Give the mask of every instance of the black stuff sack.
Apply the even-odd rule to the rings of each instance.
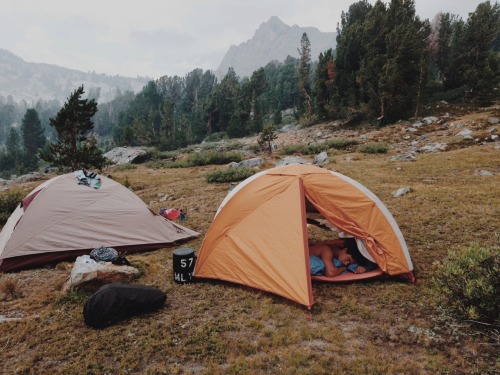
[[[96,328],[104,328],[127,318],[156,310],[163,306],[166,300],[166,294],[159,289],[152,287],[140,285],[120,284],[107,284],[102,287],[90,297],[85,303],[83,313],[85,323],[89,326]]]
[[[100,247],[94,248],[89,254],[92,259],[96,261],[112,262],[116,260],[119,256],[118,252],[113,248],[110,248],[102,246]]]

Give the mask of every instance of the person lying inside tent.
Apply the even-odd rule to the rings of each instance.
[[[315,276],[322,275],[329,277],[334,277],[344,273],[351,272],[358,274],[367,272],[377,267],[375,264],[361,265],[356,260],[354,256],[349,251],[347,241],[340,239],[338,240],[324,241],[312,244],[309,247],[311,275]]]

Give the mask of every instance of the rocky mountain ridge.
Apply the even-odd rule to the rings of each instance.
[[[63,103],[75,89],[83,84],[87,94],[92,93],[92,97],[96,98],[98,102],[107,102],[113,100],[118,93],[128,91],[139,92],[150,79],[143,77],[133,78],[118,76],[112,76],[91,72],[87,73],[50,64],[26,62],[21,58],[6,50],[0,48],[0,100],[17,102],[26,101],[28,105],[33,105],[39,100],[49,101],[56,100]]]
[[[311,43],[311,57],[313,61],[317,60],[320,52],[324,52],[330,48],[334,49],[336,44],[336,33],[330,32],[322,32],[313,27],[300,27],[296,25],[289,26],[284,23],[277,17],[273,16],[268,21],[261,24],[251,39],[236,46],[232,45],[229,49],[215,73],[219,78],[224,76],[230,67],[234,69],[237,75],[241,77],[250,76],[254,71],[272,61],[284,61],[288,55],[298,58],[299,54],[297,50],[300,46],[301,37],[304,32],[306,32]]]

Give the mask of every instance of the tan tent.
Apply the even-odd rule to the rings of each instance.
[[[365,257],[377,263],[381,273],[388,275],[407,275],[413,279],[413,266],[402,234],[391,214],[379,199],[362,185],[343,175],[310,165],[289,165],[261,172],[247,179],[234,188],[222,202],[200,248],[194,273],[195,277],[219,279],[254,287],[280,295],[310,307],[313,303],[309,258],[309,250],[306,218],[309,210],[319,213],[326,222],[342,236],[353,237],[357,240],[359,249]]]
[[[131,252],[149,250],[165,247],[176,241],[187,239],[199,234],[150,211],[138,196],[122,185],[106,177],[101,177],[102,185],[97,189],[78,184],[74,174],[70,173],[53,178],[41,184],[30,193],[14,211],[0,233],[0,271],[15,269],[61,260],[72,259],[79,255],[88,254],[91,249],[101,246],[112,247],[120,252],[124,251]]]

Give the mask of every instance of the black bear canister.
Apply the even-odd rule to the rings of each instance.
[[[193,275],[196,258],[194,254],[194,250],[190,248],[180,248],[173,251],[173,263],[174,281],[181,284],[191,282],[193,279]]]

